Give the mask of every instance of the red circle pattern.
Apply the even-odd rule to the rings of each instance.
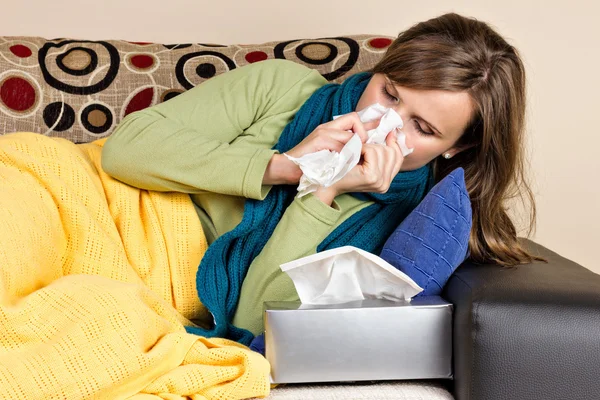
[[[376,39],[372,39],[369,43],[371,47],[378,49],[382,49],[388,47],[392,42],[392,40],[388,38],[374,38]]]
[[[150,56],[149,55],[139,54],[140,55],[135,55],[131,57],[131,64],[140,69],[146,69],[151,67],[154,63],[154,59]]]
[[[124,115],[127,115],[133,112],[141,110],[150,106],[154,95],[154,89],[151,87],[142,90],[133,97],[126,107]]]
[[[0,91],[0,98],[7,107],[13,110],[20,112],[25,111],[33,107],[36,101],[36,89],[26,80],[19,77],[10,77],[1,84]]]
[[[12,53],[16,56],[21,58],[25,58],[29,57],[33,54],[32,53],[31,49],[26,46],[19,44],[18,45],[14,45],[9,48]]]
[[[261,51],[253,51],[245,55],[245,58],[248,63],[253,63],[261,61],[268,59],[268,56],[265,52]]]

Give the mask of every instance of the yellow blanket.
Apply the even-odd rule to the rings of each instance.
[[[0,138],[0,397],[14,399],[236,399],[268,395],[269,365],[263,357],[232,341],[202,338],[186,333],[183,326],[192,320],[207,320],[208,314],[199,301],[195,288],[196,271],[207,244],[189,196],[175,193],[161,193],[136,189],[110,178],[99,168],[102,140],[83,145],[76,145],[64,139],[54,139],[31,133],[14,133]]]

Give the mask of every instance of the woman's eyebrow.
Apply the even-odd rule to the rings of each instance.
[[[432,124],[423,118],[418,115],[414,115],[414,117],[424,122],[441,136],[444,136],[443,133]],[[389,85],[391,85],[392,88],[395,93],[391,93],[393,94],[399,99],[401,99],[400,95],[398,91],[393,83],[390,79],[386,77],[386,80]]]

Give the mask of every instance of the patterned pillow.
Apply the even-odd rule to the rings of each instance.
[[[340,82],[350,75],[372,68],[391,44],[393,38],[374,35],[351,35],[328,38],[278,41],[259,44],[224,45],[200,43],[187,43],[169,44],[130,42],[122,40],[99,40],[47,39],[39,37],[0,37],[0,135],[17,131],[28,131],[66,138],[75,142],[88,142],[110,135],[118,123],[128,114],[168,100],[217,75],[248,64],[274,58],[290,60],[316,70],[329,81]]]
[[[467,256],[469,239],[472,222],[472,209],[464,178],[464,169],[458,168],[452,172],[431,189],[424,199],[400,225],[387,240],[379,256],[409,276],[424,289],[418,296],[439,295],[448,279]]]

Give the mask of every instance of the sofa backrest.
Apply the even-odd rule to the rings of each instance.
[[[283,41],[253,45],[173,44],[140,43],[117,40],[97,41],[62,39],[47,40],[39,37],[0,37],[0,134],[22,131],[35,132],[51,136],[63,137],[78,143],[91,141],[109,135],[120,120],[127,114],[167,100],[214,76],[235,68],[269,58],[288,59],[318,70],[329,81],[340,82],[349,75],[372,68],[392,42],[392,37],[368,35],[354,35],[342,37]]]

